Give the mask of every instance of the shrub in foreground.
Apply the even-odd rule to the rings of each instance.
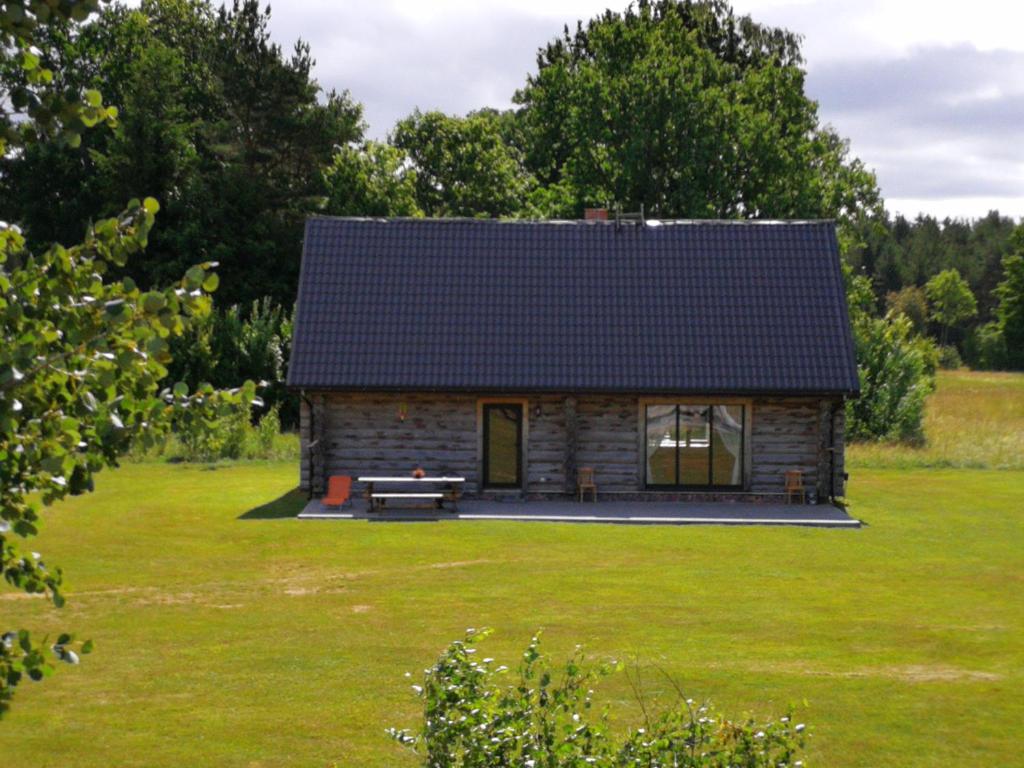
[[[429,768],[495,768],[515,765],[531,768],[566,768],[586,765],[610,768],[675,766],[681,768],[779,768],[802,765],[799,756],[804,747],[804,725],[793,723],[791,714],[761,724],[750,718],[734,722],[717,713],[709,703],[697,704],[677,690],[679,700],[662,714],[652,713],[635,685],[644,713],[644,724],[621,735],[611,733],[607,708],[596,714],[593,705],[593,684],[622,665],[587,665],[579,648],[556,674],[540,653],[538,637],[532,639],[516,672],[479,655],[475,644],[489,632],[468,630],[465,639],[454,642],[425,673],[423,685],[412,686],[424,704],[423,725],[416,731],[388,728],[390,736],[418,753]]]

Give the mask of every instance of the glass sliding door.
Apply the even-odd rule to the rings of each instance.
[[[646,432],[646,451],[647,485],[676,485],[676,463],[675,448],[677,441],[677,410],[675,405],[653,405],[647,407]]]
[[[521,466],[522,448],[522,430],[523,410],[521,404],[511,403],[485,403],[482,410],[483,422],[483,464],[484,486],[490,488],[516,488],[522,485],[522,470]]]
[[[646,486],[656,488],[704,489],[742,486],[744,474],[745,407],[741,405],[713,405],[680,403],[647,405],[645,411],[646,459]]]

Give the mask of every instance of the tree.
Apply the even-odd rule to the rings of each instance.
[[[323,212],[333,215],[360,216],[422,216],[423,212],[417,204],[417,173],[412,169],[404,151],[384,143],[368,141],[360,146],[346,146],[339,149],[324,174],[327,197]]]
[[[881,318],[877,315],[875,298],[870,279],[864,274],[855,274],[850,265],[844,264],[843,271],[861,392],[859,397],[847,402],[847,433],[852,440],[881,440],[915,442],[923,440],[923,420],[925,400],[934,387],[934,378],[938,363],[938,354],[931,340],[914,333],[911,320],[905,315],[891,311]]]
[[[924,439],[922,426],[925,401],[934,388],[934,376],[939,359],[931,341],[913,334],[911,322],[907,317],[890,315],[881,318],[862,315],[854,318],[853,329],[861,392],[859,397],[847,402],[848,434],[852,440],[882,439],[916,443]]]
[[[526,167],[544,185],[567,185],[577,211],[593,203],[608,201],[663,217],[702,218],[766,218],[855,217],[878,208],[879,198],[874,176],[858,161],[849,159],[847,144],[830,129],[819,125],[815,103],[806,97],[798,37],[786,31],[756,24],[748,17],[736,17],[726,3],[718,1],[641,0],[621,14],[609,11],[548,44],[538,55],[538,69],[516,95],[527,146]]]
[[[68,247],[57,244],[33,250],[18,227],[0,224],[0,574],[9,585],[29,593],[45,593],[58,608],[63,604],[61,570],[48,565],[40,554],[24,552],[21,541],[38,533],[39,505],[91,490],[95,473],[112,465],[135,442],[149,440],[163,428],[168,410],[189,403],[187,387],[158,392],[168,358],[168,339],[181,333],[189,319],[209,310],[208,292],[218,287],[209,264],[191,267],[176,285],[158,290],[141,290],[131,278],[110,279],[110,271],[120,269],[146,246],[159,204],[151,198],[131,201],[119,216],[101,219],[89,227],[82,242]],[[86,0],[53,6],[38,2],[9,3],[0,18],[0,67],[20,66],[28,74],[17,98],[5,93],[3,103],[26,105],[20,117],[6,115],[5,149],[20,151],[55,141],[71,149],[81,142],[81,131],[100,123],[113,125],[118,113],[103,104],[100,93],[84,90],[80,98],[61,87],[56,95],[51,89],[60,82],[52,70],[42,67],[30,48],[46,26],[84,19],[98,4]],[[0,715],[8,708],[15,690],[25,677],[38,680],[53,670],[43,643],[34,642],[27,629],[0,631]],[[76,644],[69,633],[61,633],[50,647],[56,659],[75,664],[91,644]],[[236,394],[203,393],[213,400],[237,398]],[[62,111],[54,115],[50,109],[59,103]]]
[[[976,300],[969,286],[956,269],[947,269],[932,277],[924,287],[930,306],[930,317],[942,327],[941,344],[945,346],[950,328],[978,314]]]
[[[917,286],[905,286],[898,291],[894,291],[887,294],[886,299],[887,310],[897,316],[902,315],[909,319],[915,334],[925,334],[929,313],[927,298],[923,289]]]
[[[416,110],[412,115],[398,122],[390,138],[391,144],[406,153],[415,172],[416,199],[419,206],[427,216],[515,216],[524,210],[533,181],[524,171],[518,150],[506,142],[496,113],[479,113],[461,117]]]
[[[998,329],[1002,337],[1008,367],[1015,370],[1024,369],[1024,224],[1018,227],[1013,236],[1013,242],[1016,252],[1003,260],[1003,279],[995,290],[999,302],[996,312]]]
[[[0,217],[21,224],[31,247],[78,239],[93,215],[115,216],[126,199],[151,195],[161,203],[161,226],[152,233],[148,249],[126,265],[123,271],[144,288],[174,280],[195,260],[218,260],[222,281],[218,304],[248,304],[268,294],[280,305],[294,301],[304,218],[321,208],[326,192],[322,170],[330,164],[337,147],[362,139],[361,107],[346,93],[324,92],[311,76],[313,61],[308,46],[300,41],[289,55],[269,39],[269,12],[251,0],[215,10],[208,0],[144,0],[137,10],[113,3],[85,25],[52,24],[36,36],[42,62],[48,62],[64,88],[96,89],[125,109],[115,130],[87,134],[73,151],[41,145],[5,158],[0,173]],[[0,70],[0,82],[14,88],[25,77],[10,67]]]

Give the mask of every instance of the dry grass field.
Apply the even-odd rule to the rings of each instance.
[[[878,444],[862,444],[851,446],[848,455],[853,466],[901,468],[920,467],[1024,469],[1024,375],[1011,373],[956,371],[940,371],[937,391],[929,397],[925,418],[926,444],[919,448]]]

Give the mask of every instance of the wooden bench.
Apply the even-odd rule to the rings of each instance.
[[[417,507],[402,506],[407,508],[444,509],[445,502],[450,502],[452,511],[456,511],[462,485],[466,478],[449,476],[417,478],[413,477],[375,476],[373,477],[359,477],[358,481],[366,483],[365,497],[369,503],[369,512],[382,511],[387,507],[389,500],[430,501],[429,505],[422,504]],[[409,490],[399,490],[377,491],[375,485],[413,485]],[[439,482],[446,486],[440,490],[421,490],[424,483],[428,489]]]

